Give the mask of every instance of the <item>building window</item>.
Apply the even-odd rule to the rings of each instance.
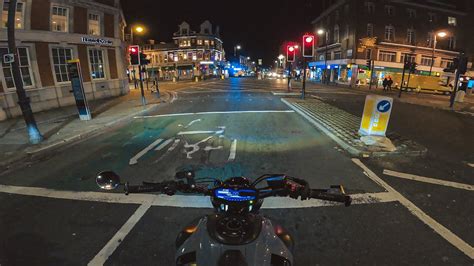
[[[375,3],[371,1],[366,1],[365,4],[366,8],[368,13],[371,14],[375,13]]]
[[[428,13],[428,16],[429,22],[436,22],[437,18],[437,15],[434,13],[430,13],[432,12]]]
[[[446,68],[451,68],[453,65],[453,60],[449,59],[444,59],[444,57],[441,61],[441,67]]]
[[[68,48],[53,48],[52,50],[52,54],[54,69],[57,83],[58,82],[66,82],[70,81],[68,74],[67,64],[68,60],[72,60],[73,58],[72,53],[72,49]]]
[[[385,11],[388,16],[394,16],[394,7],[392,6],[387,6],[389,5],[385,6]]]
[[[103,56],[103,51],[99,49],[90,49],[89,52],[89,59],[91,67],[91,73],[92,79],[104,79],[105,77],[105,66]]]
[[[385,40],[390,41],[394,41],[395,32],[395,28],[391,25],[387,25],[385,28]]]
[[[334,60],[338,60],[341,59],[341,52],[339,51],[335,52],[334,53],[333,58]]]
[[[339,43],[340,41],[339,27],[337,24],[334,28],[334,41],[335,43]]]
[[[366,49],[366,59],[372,59],[372,49]]]
[[[347,39],[349,38],[350,30],[348,23],[347,25],[346,23],[345,30],[344,38]]]
[[[18,29],[23,29],[24,27],[24,3],[22,2],[17,2],[17,6],[15,16],[15,28]],[[9,1],[4,1],[3,7],[2,18],[2,24],[5,28],[7,27],[8,19]]]
[[[404,63],[405,62],[405,58],[407,58],[408,62],[412,62],[410,63],[416,62],[416,56],[413,54],[407,54],[405,53],[401,55],[401,58],[400,63]]]
[[[448,39],[448,46],[450,50],[452,50],[456,49],[456,40],[455,36],[450,36]]]
[[[415,45],[416,41],[416,39],[415,30],[413,28],[409,28],[407,31],[407,44],[414,45]]]
[[[18,56],[18,60],[20,68],[21,75],[23,82],[23,86],[28,87],[33,86],[33,81],[31,68],[29,54],[27,48],[17,48]],[[12,71],[11,64],[5,64],[2,59],[2,68],[5,79],[7,89],[8,88],[15,88]],[[4,55],[9,53],[9,49],[4,47],[5,48],[0,48],[0,58],[3,58]]]
[[[457,26],[457,21],[456,17],[448,17],[448,25],[453,26]]]
[[[199,39],[197,41],[197,45],[203,45],[203,40]]]
[[[431,57],[426,56],[422,56],[421,63],[421,65],[427,66],[431,66],[433,61],[433,58]]]
[[[409,9],[411,8],[407,9],[408,17],[411,18],[416,18],[417,14],[415,9]]]
[[[100,15],[91,13],[91,14],[88,15],[88,19],[89,35],[94,35],[98,36],[101,34],[100,25]]]
[[[208,47],[209,47],[209,40],[205,40],[204,43],[205,46]]]
[[[370,23],[368,24],[367,25],[367,36],[369,37],[373,37],[374,35],[374,25]]]
[[[379,61],[391,62],[395,62],[396,60],[396,53],[394,52],[384,51],[380,51],[379,56]]]
[[[61,32],[68,32],[69,11],[69,9],[64,7],[53,6],[52,9],[52,31]]]

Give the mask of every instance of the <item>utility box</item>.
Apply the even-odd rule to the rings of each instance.
[[[393,105],[393,98],[375,95],[367,95],[364,108],[359,134],[363,136],[381,136],[385,137],[388,126]]]

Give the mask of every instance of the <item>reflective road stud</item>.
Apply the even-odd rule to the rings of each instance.
[[[379,96],[373,95],[368,95],[366,99],[360,128],[359,133],[364,136],[368,135],[381,136],[385,136],[387,129],[390,117],[393,104],[393,99],[388,97]]]

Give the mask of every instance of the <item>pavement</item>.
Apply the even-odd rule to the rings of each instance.
[[[231,79],[198,83],[163,85],[160,89],[171,97],[145,113],[138,114],[105,132],[64,147],[34,160],[15,165],[0,173],[0,218],[0,259],[0,265],[136,265],[173,265],[174,239],[186,223],[211,211],[208,198],[182,195],[173,197],[149,194],[125,196],[117,193],[102,193],[95,187],[94,176],[101,170],[115,170],[126,181],[136,184],[142,181],[159,181],[171,179],[176,171],[184,167],[193,167],[199,176],[231,177],[244,175],[253,178],[265,173],[282,173],[306,179],[314,189],[342,183],[357,203],[349,208],[313,200],[302,203],[288,199],[268,199],[261,212],[287,228],[295,239],[295,265],[474,265],[474,243],[472,207],[474,203],[472,173],[472,142],[467,141],[474,130],[472,116],[442,109],[401,102],[395,102],[389,131],[419,143],[428,149],[427,155],[419,157],[388,156],[381,158],[357,158],[344,151],[337,142],[281,101],[287,95],[286,82],[277,80]],[[360,117],[366,91],[308,84],[308,94],[354,117]]]

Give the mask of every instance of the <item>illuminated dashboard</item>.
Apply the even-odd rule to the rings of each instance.
[[[247,201],[255,200],[256,198],[257,193],[255,190],[247,189],[237,189],[237,190],[225,188],[219,188],[214,191],[214,193],[215,197],[226,201],[240,202]]]

